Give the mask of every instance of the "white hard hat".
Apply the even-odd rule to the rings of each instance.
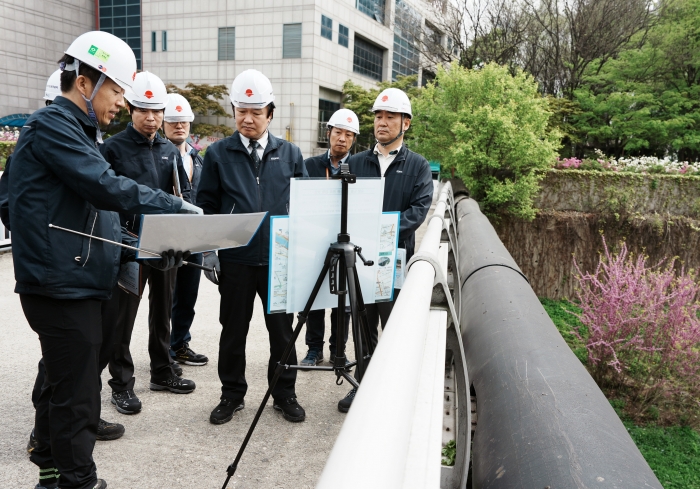
[[[159,77],[147,71],[137,73],[131,89],[126,91],[125,97],[133,106],[141,108],[158,109],[164,109],[168,102],[168,94],[164,83]]]
[[[171,93],[167,95],[168,101],[164,114],[164,121],[172,123],[179,122],[192,122],[194,119],[194,115],[188,101],[180,94]]]
[[[249,69],[242,72],[235,78],[231,86],[230,95],[232,103],[235,107],[260,109],[265,107],[274,102],[275,99],[270,81],[265,75],[258,71],[253,69]]]
[[[60,96],[62,92],[60,88],[60,76],[62,72],[59,68],[50,76],[47,82],[45,90],[45,94],[43,98],[46,100],[53,101],[56,96]]]
[[[100,71],[123,88],[131,87],[136,75],[136,60],[133,51],[124,41],[109,33],[100,31],[92,31],[83,34],[74,40],[65,53],[80,61]],[[64,69],[76,69],[68,66]]]
[[[332,115],[327,123],[327,128],[336,127],[346,130],[350,130],[356,134],[360,135],[359,121],[357,115],[351,110],[343,108],[338,110]]]
[[[382,110],[405,114],[412,118],[412,112],[411,103],[406,93],[399,89],[395,88],[388,88],[381,92],[376,99],[372,108],[372,112],[376,112]]]

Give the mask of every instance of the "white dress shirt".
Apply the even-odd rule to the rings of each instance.
[[[265,149],[268,142],[268,131],[266,130],[262,136],[257,140],[258,144],[258,149],[257,147],[258,155],[261,162]],[[244,136],[239,132],[240,139],[250,154],[252,150],[250,143],[250,139]]]

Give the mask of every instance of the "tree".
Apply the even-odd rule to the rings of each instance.
[[[207,116],[232,117],[224,109],[219,101],[223,101],[228,92],[228,88],[224,85],[195,84],[190,82],[184,88],[180,88],[173,84],[166,84],[169,93],[176,93],[182,95],[190,104],[193,111],[196,116]],[[219,133],[229,137],[235,131],[230,127],[224,124],[213,125],[206,123],[195,123],[192,127],[191,132],[200,136],[209,136]]]
[[[379,93],[385,89],[393,87],[398,88],[407,93],[410,99],[415,99],[422,90],[415,86],[417,76],[399,77],[396,82],[390,82],[386,81],[377,83],[377,88],[366,89],[359,85],[355,84],[349,80],[344,83],[342,98],[344,108],[350,109],[357,114],[360,124],[360,135],[354,148],[356,152],[370,148],[375,143],[374,134],[374,116],[371,109]],[[411,131],[405,136],[409,140]]]
[[[439,68],[435,84],[428,85],[414,103],[413,148],[430,160],[440,160],[443,167],[454,169],[486,213],[494,217],[503,210],[523,219],[532,219],[535,215],[533,200],[545,170],[554,165],[561,134],[548,128],[550,113],[548,100],[539,94],[537,84],[531,76],[519,71],[514,77],[504,68],[492,63],[478,70],[468,70],[453,62],[449,69]]]

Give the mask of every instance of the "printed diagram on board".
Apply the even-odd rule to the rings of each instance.
[[[391,224],[382,224],[380,231],[380,256],[382,252],[390,252],[394,249],[396,242],[396,224]]]
[[[279,306],[286,304],[287,292],[288,257],[289,247],[289,234],[288,229],[282,228],[277,228],[274,232],[274,239],[272,252],[273,264],[272,290],[273,302]]]
[[[375,296],[377,301],[381,301],[390,300],[392,295],[394,279],[394,258],[396,243],[396,236],[397,224],[394,222],[390,223],[382,223],[380,227],[379,257],[377,262],[376,283]]]

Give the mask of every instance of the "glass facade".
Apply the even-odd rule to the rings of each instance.
[[[396,0],[395,19],[394,42],[392,70],[392,80],[396,80],[398,76],[406,76],[418,74],[419,69],[419,64],[420,54],[417,46],[418,40],[421,30],[421,17],[409,6],[401,0]]]
[[[384,51],[380,48],[356,36],[354,40],[353,72],[358,73],[380,81],[382,80],[383,64],[383,57]]]
[[[385,0],[356,0],[356,8],[360,11],[371,17],[384,25],[385,11]]]
[[[347,48],[349,44],[349,29],[345,26],[339,23],[338,43],[343,46]]]
[[[218,60],[235,60],[235,27],[223,27],[218,29]]]
[[[301,23],[294,24],[283,24],[283,58],[301,58],[302,30],[302,25]]]
[[[329,40],[332,40],[332,19],[329,18],[324,15],[322,15],[322,17],[321,36]]]
[[[99,22],[100,30],[113,34],[126,42],[133,49],[137,62],[137,69],[141,69],[142,56],[141,47],[141,13],[140,0],[99,0]]]

